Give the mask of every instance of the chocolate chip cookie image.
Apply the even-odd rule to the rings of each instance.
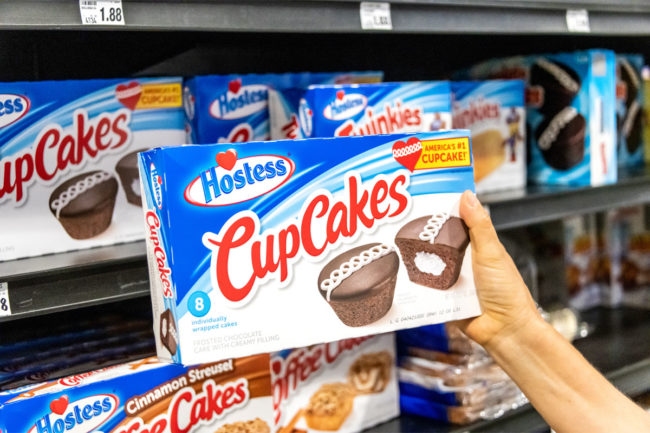
[[[410,280],[417,284],[436,289],[445,290],[453,286],[458,280],[466,249],[469,243],[469,230],[461,218],[445,213],[437,213],[437,214],[421,217],[409,222],[400,229],[396,235],[395,242],[398,247]]]
[[[552,116],[565,107],[569,106],[580,90],[581,86],[581,82],[577,73],[571,68],[563,63],[550,60],[540,57],[535,61],[530,70],[530,84],[533,86],[540,86],[543,90],[543,101],[538,110],[547,116]]]
[[[355,395],[354,387],[346,383],[331,383],[322,385],[312,396],[304,412],[304,416],[307,426],[311,429],[326,431],[338,431],[353,409],[353,403]]]
[[[392,305],[399,266],[399,258],[393,247],[378,243],[372,243],[354,248],[339,255],[329,262],[322,270],[318,278],[318,288],[320,293],[345,325],[353,327],[365,326],[382,318],[389,310]]]
[[[259,418],[255,418],[257,419],[246,421],[240,421],[223,425],[216,430],[215,433],[270,433],[270,428],[266,422]]]
[[[577,165],[583,160],[585,152],[586,120],[574,107],[565,107],[555,116],[546,118],[537,128],[535,135],[537,140],[538,147],[541,152],[544,159],[549,166],[559,170],[567,170]]]
[[[113,175],[107,172],[99,170],[81,174],[67,180],[54,189],[49,199],[49,209],[71,238],[80,240],[94,237],[105,231],[111,224],[118,186],[117,181]]]
[[[137,164],[137,153],[145,151],[149,149],[141,149],[130,153],[121,158],[116,165],[115,169],[118,175],[127,199],[128,203],[138,206],[142,206],[139,179],[139,172]]]
[[[393,362],[392,356],[386,351],[381,352],[367,353],[362,355],[352,363],[348,372],[348,381],[356,390],[358,394],[370,394],[383,392],[390,381]]]

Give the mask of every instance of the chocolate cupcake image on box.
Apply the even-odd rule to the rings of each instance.
[[[399,258],[393,248],[383,244],[373,243],[354,248],[336,257],[323,268],[318,278],[318,285],[319,291],[345,325],[354,327],[365,326],[378,320],[386,314],[392,305],[399,264]]]
[[[641,143],[642,136],[643,122],[642,108],[638,100],[638,95],[641,90],[641,78],[626,58],[619,58],[619,73],[621,81],[625,84],[626,91],[625,108],[625,117],[621,120],[622,124],[618,128],[625,140],[628,153],[635,153],[638,149]]]
[[[116,165],[115,169],[118,174],[128,202],[137,206],[142,206],[141,198],[141,194],[139,180],[139,172],[137,164],[137,153],[145,151],[148,149],[141,149],[128,154],[121,158]]]
[[[176,354],[178,345],[177,330],[176,324],[171,310],[167,309],[161,314],[160,319],[160,338],[161,342],[165,348],[169,351],[172,356]]]
[[[460,218],[451,216],[447,213],[439,213],[432,216],[424,216],[409,222],[400,229],[396,236],[395,241],[399,249],[410,280],[417,284],[436,289],[445,290],[453,286],[458,279],[469,240],[468,228]]]
[[[579,76],[573,69],[562,63],[553,61],[543,58],[538,58],[531,67],[530,72],[530,84],[533,86],[540,86],[543,90],[543,100],[542,105],[538,108],[540,112],[548,116],[552,116],[565,107],[570,105],[580,89],[581,83]]]
[[[559,170],[566,170],[572,168],[583,160],[585,151],[585,145],[586,123],[585,118],[573,107],[564,107],[557,115],[544,119],[537,128],[535,135],[538,146],[547,164],[552,167]]]
[[[81,174],[67,180],[54,189],[49,199],[49,207],[52,213],[58,220],[70,237],[77,239],[86,239],[91,238],[105,231],[111,223],[117,190],[117,181],[113,175],[107,172],[99,170]]]
[[[356,359],[349,369],[348,374],[349,383],[355,388],[358,394],[366,394],[379,393],[383,392],[390,381],[393,361],[391,355],[385,351],[382,352],[368,353],[362,355]]]

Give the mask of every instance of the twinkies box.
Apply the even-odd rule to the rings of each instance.
[[[616,108],[615,92],[616,82],[614,52],[607,50],[590,50],[576,52],[513,57],[486,61],[458,74],[459,79],[525,79],[527,86],[526,93],[529,154],[528,179],[534,183],[583,186],[615,183],[617,179],[616,124],[615,114]]]
[[[644,83],[642,77],[644,62],[643,54],[616,54],[616,61],[617,84],[616,91],[616,117],[618,128],[618,160],[619,166],[628,167],[640,167],[644,165],[644,137],[643,132],[645,120],[644,113]]]
[[[276,431],[283,432],[301,431],[305,432],[320,431],[357,432],[399,416],[399,407],[394,334],[389,334],[343,340],[301,348],[282,351],[271,354],[271,367],[274,414]]]
[[[0,393],[0,430],[4,432],[53,433],[69,432],[89,433],[93,432],[132,433],[174,432],[197,433],[270,433],[273,421],[269,359],[268,354],[187,367],[160,363],[153,357],[39,384]]]
[[[400,82],[369,84],[331,85],[318,85],[310,86],[299,101],[299,120],[302,137],[324,137],[385,134],[408,132],[424,132],[451,129],[451,91],[449,81],[432,81],[430,82]]]
[[[461,192],[474,189],[469,131],[446,132],[249,143],[242,145],[208,145],[158,149],[140,154],[149,267],[158,355],[162,358],[188,364],[304,346],[474,316],[480,312],[473,284],[467,226],[458,216],[458,202]],[[309,332],[299,331],[307,325]]]
[[[476,187],[477,193],[482,193],[514,188],[523,188],[526,184],[526,133],[524,93],[524,82],[520,80],[490,80],[486,81],[471,81],[451,82],[452,92],[453,127],[470,129],[472,136],[472,147]]]
[[[92,247],[142,239],[144,234],[140,220],[141,204],[136,153],[157,146],[181,145],[184,141],[181,78],[139,78],[129,79],[0,83],[0,213],[3,219],[0,234],[0,261]]]

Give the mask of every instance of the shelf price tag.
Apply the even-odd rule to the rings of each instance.
[[[85,25],[125,25],[124,13],[122,5],[122,0],[79,0],[79,6],[82,24]]]
[[[0,317],[12,315],[9,300],[8,283],[4,282],[0,282]]]
[[[390,8],[390,3],[384,2],[360,2],[360,12],[361,26],[363,30],[392,30],[392,24]]]
[[[588,11],[585,9],[570,9],[566,11],[566,17],[567,27],[569,32],[588,33],[590,32],[590,27]]]

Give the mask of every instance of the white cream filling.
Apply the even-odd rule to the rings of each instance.
[[[536,62],[539,66],[545,70],[550,74],[564,87],[570,91],[577,93],[580,88],[579,84],[564,70],[560,67],[554,63],[542,58],[538,58]]]
[[[638,89],[640,86],[640,80],[637,74],[634,69],[628,61],[624,58],[620,58],[620,60],[622,67],[626,70],[632,81],[632,84]]]
[[[441,275],[446,267],[446,263],[437,255],[433,253],[419,252],[415,254],[414,263],[420,272],[431,274],[437,276]]]
[[[628,139],[636,116],[640,108],[639,102],[635,100],[631,105],[627,113],[624,123],[622,127],[623,136]]]
[[[556,139],[562,129],[574,119],[578,114],[576,108],[568,106],[561,110],[551,121],[545,130],[543,131],[538,140],[538,145],[541,150],[548,150]]]

